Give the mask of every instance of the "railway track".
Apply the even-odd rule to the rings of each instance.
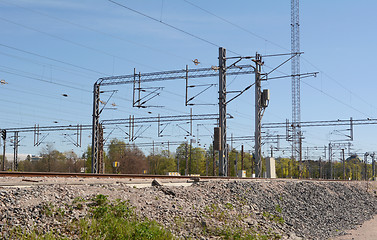
[[[267,178],[252,178],[248,177],[242,178],[235,177],[205,176],[176,176],[160,175],[138,174],[104,174],[82,173],[73,173],[51,172],[18,172],[0,171],[0,177],[26,177],[31,178],[35,177],[56,178],[85,178],[108,179],[141,179],[148,180],[152,179],[181,180],[189,180],[193,181],[208,180],[265,180],[274,181],[272,180],[281,181],[287,180],[305,181],[347,181],[349,180],[331,179],[303,179],[281,178],[273,178],[275,179]]]

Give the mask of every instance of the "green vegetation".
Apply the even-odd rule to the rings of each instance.
[[[230,203],[226,203],[222,205],[212,203],[212,204],[205,206],[205,214],[201,216],[209,220],[207,222],[214,222],[209,219],[216,219],[216,226],[212,226],[205,224],[201,223],[202,231],[203,236],[212,236],[219,237],[219,239],[240,240],[250,240],[279,239],[282,237],[278,234],[273,232],[269,232],[266,234],[261,234],[258,226],[250,226],[246,229],[242,227],[243,219],[248,216],[238,213],[237,215],[237,211],[231,211],[237,207]],[[218,222],[221,222],[221,228],[217,227],[219,225]],[[281,221],[278,218],[277,221]]]
[[[110,240],[143,239],[158,239],[162,240],[169,239],[174,239],[174,236],[168,231],[162,228],[157,222],[146,219],[141,219],[137,217],[133,208],[128,201],[117,200],[112,202],[108,200],[107,196],[103,195],[98,195],[89,202],[84,202],[83,199],[76,199],[73,201],[74,207],[84,203],[89,206],[89,214],[80,220],[74,221],[66,225],[64,229],[57,225],[57,229],[53,229],[46,233],[36,227],[31,231],[26,231],[19,227],[14,227],[9,234],[8,239],[37,240],[58,240],[70,239],[74,236],[84,240]],[[65,210],[61,208],[56,208],[50,203],[43,206],[43,212],[46,217],[55,217],[62,218],[65,214]]]
[[[269,220],[277,223],[281,224],[285,223],[284,219],[280,216],[275,215],[268,212],[263,212],[263,216]]]
[[[85,218],[79,221],[78,225],[79,227],[81,239],[157,239],[173,239],[173,235],[164,229],[154,221],[146,219],[140,219],[135,215],[134,208],[126,201],[117,200],[110,204],[105,195],[99,195],[94,198],[95,205],[90,210],[91,213],[89,218]]]
[[[188,142],[183,142],[174,151],[157,149],[148,155],[145,155],[143,151],[136,146],[117,139],[111,139],[107,152],[103,152],[103,156],[105,167],[105,173],[140,174],[153,174],[164,175],[168,172],[178,172],[183,176],[186,172],[186,163],[187,165],[187,174],[213,175],[213,172],[218,175],[218,169],[213,162],[213,147],[211,144],[207,149],[200,147],[196,147]],[[48,172],[80,172],[83,168],[87,172],[91,172],[91,149],[90,145],[80,159],[73,151],[70,151],[62,153],[54,149],[53,145],[47,145],[40,153],[41,159],[32,161],[29,155],[25,161],[20,161],[18,169],[21,171]],[[336,179],[343,179],[343,163],[339,161],[334,161],[331,166],[329,160],[304,160],[301,164],[295,159],[277,157],[275,165],[276,167],[276,174],[278,178],[322,178],[327,179],[332,176]],[[353,155],[345,160],[345,175],[346,179],[355,180],[362,180],[367,172],[367,178],[372,178],[372,163],[366,165],[357,155]],[[241,162],[241,152],[235,149],[229,150],[229,168],[230,176],[236,176],[238,170],[242,169]],[[254,171],[254,160],[252,152],[244,152],[244,163],[243,168],[246,172],[249,178]],[[265,161],[262,161],[262,172],[265,172]],[[112,162],[118,162],[119,166],[115,169]],[[215,150],[215,161],[218,162],[218,154]]]
[[[0,235],[0,239],[43,240],[67,240],[72,239],[93,240],[106,240],[147,239],[168,240],[177,238],[170,231],[166,230],[156,222],[145,218],[141,218],[136,215],[135,208],[127,201],[118,200],[110,201],[107,196],[99,194],[88,201],[80,197],[74,199],[71,205],[66,205],[63,207],[57,207],[50,203],[43,204],[42,213],[48,219],[62,223],[49,228],[48,232],[40,226],[34,225],[29,231],[23,226],[14,227],[4,235],[4,231]],[[207,220],[193,224],[201,227],[201,235],[216,237],[223,239],[241,240],[245,239],[249,240],[280,239],[281,236],[271,231],[267,233],[261,234],[258,226],[251,226],[246,229],[243,226],[243,219],[248,215],[237,214],[237,211],[232,211],[238,207],[230,203],[226,203],[222,205],[213,203],[205,207],[205,213],[202,217]],[[181,216],[177,216],[173,219],[175,224],[174,229],[178,231],[188,227],[192,227],[192,219],[186,219]],[[86,209],[87,215],[79,219],[70,220],[68,215],[73,209],[80,210]],[[265,217],[269,218],[270,220],[280,222],[281,218],[264,212]],[[212,219],[221,222],[221,227],[211,225]],[[276,206],[277,212],[280,207]]]

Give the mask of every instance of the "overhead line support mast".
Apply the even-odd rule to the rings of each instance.
[[[302,135],[300,123],[301,119],[300,100],[300,54],[296,54],[297,53],[300,52],[300,34],[299,29],[300,25],[299,20],[299,0],[291,0],[291,52],[292,56],[297,55],[292,58],[291,66],[292,82],[292,141],[292,158],[300,161],[300,172],[301,170],[301,153],[302,151],[300,141],[301,143]]]
[[[94,83],[93,95],[92,146],[92,173],[101,173],[98,166],[102,164],[99,160],[100,144],[100,114],[101,114],[99,97],[101,92],[100,90],[100,86],[135,84],[135,79],[138,79],[137,83],[162,81],[171,80],[186,80],[194,78],[214,77],[219,76],[219,123],[222,130],[221,139],[221,146],[220,157],[222,158],[220,162],[221,166],[219,173],[220,176],[227,176],[227,157],[226,130],[226,120],[227,116],[226,109],[226,75],[237,75],[250,74],[254,73],[254,69],[250,64],[236,65],[243,58],[239,57],[239,61],[227,67],[226,64],[226,50],[223,48],[219,48],[219,66],[213,66],[210,68],[204,68],[188,69],[176,70],[159,72],[145,73],[138,73],[138,75],[134,69],[134,74],[115,76],[100,78]],[[187,105],[188,100],[186,99],[185,105]]]

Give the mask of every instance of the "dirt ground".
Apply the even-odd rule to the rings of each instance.
[[[374,217],[374,218],[366,222],[365,223],[354,230],[347,231],[347,235],[331,239],[334,240],[377,240],[377,216]]]

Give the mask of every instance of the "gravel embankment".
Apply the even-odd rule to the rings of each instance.
[[[0,188],[0,223],[1,237],[6,239],[11,228],[18,226],[25,229],[37,228],[41,232],[46,232],[52,229],[61,229],[63,236],[66,228],[58,226],[65,226],[70,222],[81,218],[86,215],[87,205],[80,208],[72,207],[72,202],[79,197],[89,200],[98,194],[108,195],[110,199],[117,199],[128,200],[135,207],[138,214],[155,220],[171,231],[178,237],[185,239],[189,238],[198,239],[220,239],[228,232],[249,231],[266,235],[272,239],[279,234],[284,239],[327,239],[332,236],[341,235],[344,230],[353,228],[377,214],[377,200],[374,185],[368,187],[368,193],[365,182],[325,182],[285,180],[269,181],[213,181],[195,184],[189,187],[165,187],[131,188],[122,183],[95,185],[69,185],[63,184],[34,186],[27,188]],[[46,214],[46,205],[50,210],[63,213],[58,216],[54,214]]]

